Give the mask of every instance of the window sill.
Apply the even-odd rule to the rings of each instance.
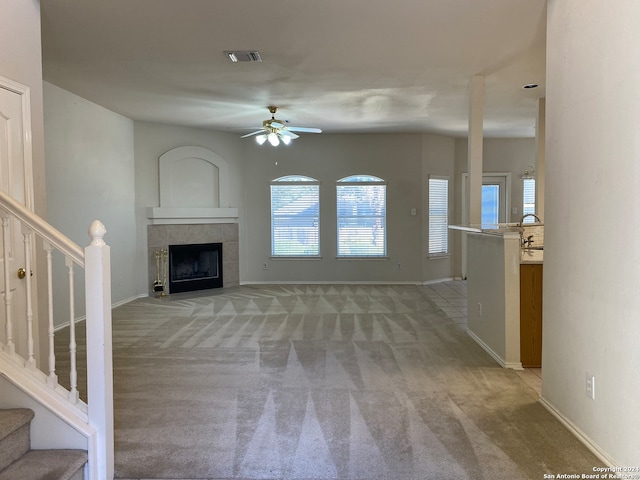
[[[321,260],[324,258],[321,256],[313,256],[309,255],[311,256],[269,256],[270,260]]]
[[[450,254],[446,253],[448,254],[443,254],[429,255],[426,257],[430,260],[442,259],[446,259],[450,258]]]
[[[384,260],[389,260],[389,256],[337,256],[336,260]]]

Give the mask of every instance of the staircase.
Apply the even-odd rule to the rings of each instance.
[[[30,450],[30,423],[34,416],[33,410],[28,409],[8,409],[0,411],[0,480],[84,480],[84,466],[87,461],[87,452],[80,450]]]
[[[112,382],[110,260],[109,248],[103,239],[107,231],[99,221],[94,221],[89,228],[90,244],[83,249],[0,189],[0,344],[0,480],[112,480],[114,476],[113,394]],[[58,352],[55,340],[57,327],[66,323],[69,331],[68,349]],[[85,338],[79,350],[76,337],[76,321],[84,319]],[[86,379],[85,400],[81,399],[78,388],[78,378]],[[53,289],[59,283],[67,284],[66,289]],[[76,270],[81,276],[76,283]],[[58,379],[59,373],[67,377]],[[54,306],[63,308],[58,312]]]

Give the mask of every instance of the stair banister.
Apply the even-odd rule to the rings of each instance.
[[[46,238],[49,243],[62,253],[72,258],[74,262],[83,267],[84,267],[84,254],[81,248],[67,237],[42,219],[29,210],[12,197],[5,192],[0,191],[0,206],[12,215],[19,219],[22,224],[27,226],[37,234],[42,237]]]
[[[90,243],[84,250],[64,235],[6,193],[0,190],[0,211],[16,218],[22,225],[26,250],[30,249],[32,233],[42,238],[47,256],[47,284],[49,300],[49,362],[50,368],[48,380],[50,386],[56,388],[57,380],[54,369],[53,346],[53,316],[51,302],[52,296],[51,253],[54,248],[66,256],[66,265],[69,270],[69,288],[73,288],[73,262],[84,269],[85,283],[87,354],[87,386],[88,402],[86,412],[86,421],[93,434],[88,437],[88,463],[87,480],[112,480],[114,476],[113,380],[112,373],[111,281],[110,270],[110,248],[104,241],[106,230],[102,222],[94,221],[89,229]],[[71,381],[70,404],[77,404],[76,375],[73,371]],[[32,331],[29,321],[32,314],[30,307],[31,297],[30,278],[27,279],[28,294],[27,319],[30,337]],[[32,353],[34,349],[29,345],[27,368],[35,369]],[[71,314],[70,323],[73,327],[73,294],[71,294]],[[75,340],[72,339],[71,354],[75,356]],[[72,371],[76,368],[72,359]],[[30,272],[30,264],[25,271]]]

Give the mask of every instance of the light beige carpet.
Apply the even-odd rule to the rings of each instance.
[[[128,479],[429,479],[491,480],[542,479],[545,473],[591,473],[600,462],[537,402],[537,395],[515,371],[502,369],[429,299],[426,286],[247,286],[245,287],[138,300],[114,310],[114,366],[117,478]]]

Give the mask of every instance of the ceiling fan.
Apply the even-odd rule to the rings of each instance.
[[[272,115],[271,119],[265,120],[261,129],[242,136],[241,138],[257,135],[256,140],[258,144],[262,145],[268,140],[271,145],[278,146],[281,142],[286,145],[290,144],[291,140],[300,137],[294,132],[313,133],[322,133],[322,130],[318,128],[287,126],[285,121],[282,121],[275,118],[275,114],[277,110],[277,106],[268,106],[267,108]]]

